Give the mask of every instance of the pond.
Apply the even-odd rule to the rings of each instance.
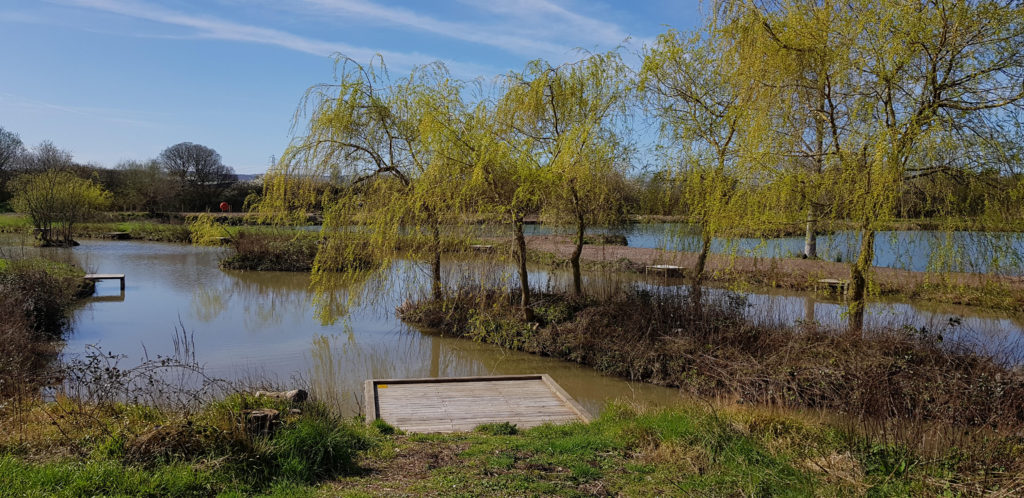
[[[97,294],[77,310],[63,355],[81,355],[89,345],[98,345],[105,351],[129,355],[126,366],[142,357],[144,350],[150,357],[171,354],[176,327],[181,326],[193,334],[197,358],[211,375],[229,379],[261,378],[287,385],[299,377],[346,415],[360,412],[363,380],[371,378],[387,378],[548,373],[591,412],[598,413],[609,399],[625,399],[665,405],[679,399],[678,391],[604,376],[587,367],[416,330],[395,318],[394,308],[421,290],[427,275],[421,264],[398,263],[382,278],[374,278],[358,288],[337,289],[341,300],[347,291],[364,298],[353,303],[346,318],[323,324],[314,309],[308,275],[295,273],[222,271],[217,264],[225,249],[129,241],[85,241],[75,249],[24,249],[27,254],[41,253],[48,257],[72,260],[91,272],[126,273],[127,287],[122,294],[116,281],[98,283]],[[868,307],[868,323],[906,322],[939,330],[951,337],[960,335],[999,352],[1015,347],[1024,330],[1021,319],[949,307],[927,307],[916,303],[874,302]],[[748,312],[752,318],[788,321],[811,319],[826,323],[841,323],[844,305],[797,293],[750,294]],[[510,278],[499,265],[477,261],[446,265],[448,281],[480,281],[500,285]],[[645,281],[642,276],[585,274],[587,286],[594,292],[626,283],[668,290],[685,284],[672,281]],[[564,288],[571,280],[567,273],[536,268],[531,270],[532,281],[540,288]],[[959,327],[945,328],[951,317],[961,321]]]

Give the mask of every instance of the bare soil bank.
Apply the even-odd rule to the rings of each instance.
[[[928,273],[880,267],[872,269],[873,290],[878,295],[900,295],[908,298],[975,306],[1019,312],[1024,311],[1024,278],[970,273]],[[850,279],[850,266],[846,263],[790,258],[765,258],[710,254],[707,263],[709,280],[721,283],[744,283],[757,286],[798,290],[813,290],[819,279]],[[623,269],[642,272],[646,266],[658,264],[676,265],[688,269],[695,265],[698,253],[622,246],[596,246],[584,245],[581,259],[591,265],[598,264],[605,267],[613,265]],[[574,248],[568,237],[552,235],[527,237],[527,249],[563,260],[570,256]]]

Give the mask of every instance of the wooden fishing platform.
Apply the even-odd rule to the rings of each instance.
[[[593,417],[546,374],[523,375],[375,380],[365,380],[366,423],[380,419],[404,431],[425,433],[470,431],[481,424],[508,422],[520,428],[528,428],[548,423],[591,422]]]
[[[680,266],[660,264],[662,265],[653,265],[645,267],[645,273],[659,275],[659,274],[665,277],[684,277],[686,269]]]
[[[850,282],[848,280],[834,279],[818,279],[815,285],[816,292],[819,288],[823,288],[829,291],[833,291],[841,297],[847,297]]]
[[[120,280],[120,290],[123,291],[125,290],[125,274],[86,274],[82,279],[95,282],[101,280]]]

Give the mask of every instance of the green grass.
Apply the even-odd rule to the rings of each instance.
[[[0,496],[66,496],[70,497],[108,495],[159,496],[207,496],[216,486],[216,476],[208,470],[196,469],[184,463],[167,464],[153,469],[125,466],[110,460],[37,464],[31,464],[9,456],[0,456]]]
[[[488,425],[470,433],[446,435],[414,435],[394,438],[395,449],[387,456],[372,458],[368,464],[379,471],[368,475],[343,479],[332,492],[355,496],[375,495],[383,482],[398,493],[430,495],[476,496],[483,495],[528,496],[544,495],[575,496],[602,494],[633,496],[834,496],[855,495],[896,496],[937,492],[933,487],[924,487],[925,481],[941,484],[941,466],[921,467],[911,453],[882,445],[865,445],[862,439],[818,423],[759,411],[714,411],[692,407],[637,412],[625,407],[612,405],[592,424],[549,425],[511,433]],[[409,459],[422,454],[421,467],[410,466]],[[438,457],[445,449],[456,449],[448,459]]]
[[[31,229],[32,225],[30,219],[25,215],[13,213],[2,213],[0,216],[0,233],[16,233],[25,232]]]
[[[470,433],[406,435],[365,425],[359,420],[334,418],[315,402],[302,414],[286,420],[275,436],[244,442],[226,436],[207,440],[206,448],[194,454],[141,462],[126,457],[126,444],[95,432],[71,435],[89,450],[86,457],[70,457],[68,452],[29,455],[0,444],[0,496],[79,496],[102,495],[160,496],[255,495],[306,496],[376,496],[387,494],[472,496],[489,495],[515,496],[612,494],[630,496],[683,495],[716,496],[840,496],[851,495],[898,496],[963,492],[979,476],[958,470],[956,457],[922,459],[909,450],[869,441],[818,421],[763,409],[714,409],[689,405],[651,411],[612,404],[595,422],[545,426],[515,431],[510,424],[490,424]],[[285,408],[284,404],[235,395],[191,418],[191,427],[208,426],[223,434],[232,434],[230,414],[259,403]],[[91,419],[106,418],[111,427],[138,427],[181,424],[159,412],[120,405],[90,412]],[[120,432],[124,442],[132,438]]]
[[[82,238],[100,238],[111,232],[128,232],[132,239],[167,242],[177,242],[188,243],[190,232],[185,224],[172,224],[141,220],[133,220],[130,221],[83,223],[75,225],[75,236]],[[31,219],[23,214],[6,213],[0,215],[0,233],[28,233],[32,227]]]
[[[126,232],[130,235],[131,239],[151,241],[185,243],[189,242],[190,233],[187,225],[162,223],[151,221],[125,221],[121,222],[93,223],[81,224],[75,228],[76,236],[86,238],[100,238],[111,232]]]
[[[15,433],[0,435],[0,496],[81,496],[106,495],[153,496],[203,496],[226,493],[242,496],[261,494],[292,496],[313,493],[318,482],[343,476],[355,470],[355,458],[375,444],[381,433],[359,421],[331,416],[323,406],[313,402],[303,404],[302,414],[283,416],[277,429],[268,435],[241,430],[242,409],[270,406],[286,414],[290,403],[236,394],[188,417],[135,405],[83,405],[67,400],[39,405],[25,413]],[[13,421],[0,419],[4,426]]]

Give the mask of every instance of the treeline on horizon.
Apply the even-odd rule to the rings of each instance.
[[[34,147],[26,147],[17,133],[0,127],[0,212],[11,210],[9,202],[17,190],[19,177],[29,177],[45,172],[61,172],[89,182],[109,193],[109,202],[103,207],[117,211],[150,213],[181,212],[201,212],[218,210],[220,202],[226,202],[235,210],[241,210],[247,198],[260,192],[262,188],[259,182],[240,181],[231,167],[223,164],[221,156],[213,149],[203,145],[187,142],[176,144],[164,149],[156,158],[123,161],[111,168],[92,163],[86,164],[75,161],[71,152],[45,140]]]

